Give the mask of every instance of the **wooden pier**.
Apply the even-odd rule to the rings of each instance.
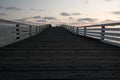
[[[39,34],[37,35],[16,43],[0,48],[0,80],[62,80],[112,80],[120,80],[120,47],[115,46],[108,44],[100,42],[100,40],[90,38],[81,36],[74,35],[74,34],[60,27],[50,27],[52,28],[48,28]]]

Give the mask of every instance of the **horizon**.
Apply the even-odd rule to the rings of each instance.
[[[120,9],[119,11],[120,5],[119,6],[120,2],[119,0],[0,0],[0,18],[2,19],[9,20],[22,23],[33,24],[37,25],[48,24],[56,25],[59,24],[76,25],[78,26],[83,25],[102,24],[107,23],[120,22],[120,16],[119,18],[120,13]]]

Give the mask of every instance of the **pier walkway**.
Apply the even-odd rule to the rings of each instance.
[[[61,80],[59,79],[66,80],[120,80],[120,47],[113,46],[109,44],[103,43],[96,39],[89,38],[81,36],[74,35],[74,34],[60,27],[50,27],[52,28],[48,28],[39,34],[37,35],[19,42],[0,48],[0,80],[50,80]]]

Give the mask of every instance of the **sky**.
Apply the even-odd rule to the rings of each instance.
[[[51,24],[55,25],[60,24],[77,25],[87,25],[94,24],[107,23],[116,22],[120,22],[120,0],[0,0],[0,19],[3,19],[15,21],[25,23],[40,25],[45,24]]]

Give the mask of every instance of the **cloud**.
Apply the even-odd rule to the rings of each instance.
[[[36,20],[36,22],[42,22],[42,23],[47,21],[45,20]]]
[[[5,7],[1,6],[0,5],[0,9],[3,9]]]
[[[84,0],[84,3],[87,4],[89,3],[88,0]]]
[[[74,18],[73,17],[69,17],[69,20],[73,20]]]
[[[15,21],[24,22],[25,22],[29,19],[31,19],[31,17],[25,17],[27,18],[18,19]]]
[[[6,7],[0,6],[0,9],[7,10],[14,10],[18,11],[22,9],[15,7]]]
[[[43,9],[39,9],[31,8],[31,10],[41,12],[46,11]]]
[[[6,7],[5,10],[14,10],[18,11],[22,9],[15,7]]]
[[[35,16],[32,18],[37,19],[41,18],[41,16]]]
[[[71,15],[81,15],[81,13],[75,12],[76,13],[71,13]]]
[[[88,18],[81,18],[77,19],[77,21],[82,22],[93,22],[97,20],[98,19]]]
[[[43,19],[48,20],[55,20],[57,18],[53,17],[43,17]]]
[[[7,16],[7,14],[5,13],[0,13],[0,16]]]
[[[31,22],[37,24],[50,23],[52,22],[50,21],[57,21],[57,18],[56,17],[46,16],[48,17],[36,16],[30,16],[32,17],[28,17],[15,20],[16,21],[24,23],[30,23]]]
[[[114,11],[116,12],[112,12],[112,14],[119,15],[120,15],[120,11]]]
[[[113,1],[111,0],[103,0],[107,2]]]
[[[107,19],[105,20],[104,20],[98,23],[104,24],[111,23],[120,22],[118,21]]]
[[[24,22],[27,20],[25,19],[19,19],[15,21]]]
[[[66,12],[63,12],[59,14],[62,16],[70,16],[70,14]]]
[[[77,12],[71,13],[63,12],[59,14],[62,16],[75,16],[80,15],[82,14]]]
[[[25,22],[31,19],[41,19],[43,17],[39,16],[35,16],[31,17],[26,17],[21,19],[17,19],[16,21]]]

